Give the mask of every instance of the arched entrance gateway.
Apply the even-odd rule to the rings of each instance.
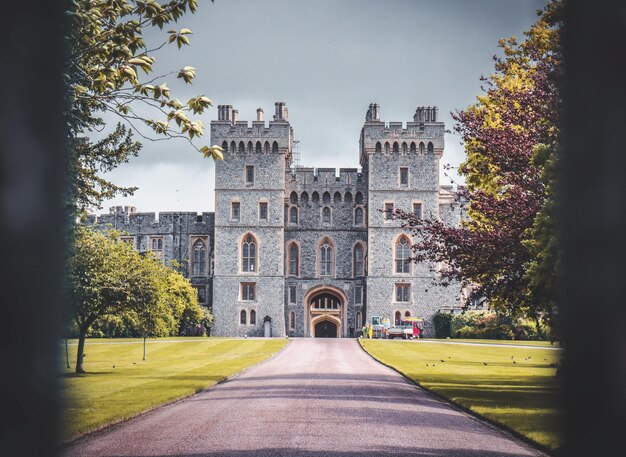
[[[319,287],[309,291],[305,298],[307,305],[307,320],[309,324],[308,328],[309,332],[308,336],[319,338],[336,338],[344,336],[344,325],[345,315],[344,304],[346,300],[345,294],[339,289],[332,287]]]

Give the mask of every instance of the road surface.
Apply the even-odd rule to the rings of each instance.
[[[87,437],[63,449],[61,454],[68,457],[174,456],[197,457],[326,457],[451,456],[478,457],[543,455],[521,441],[438,400],[405,381],[400,375],[370,358],[353,339],[295,339],[281,352],[273,358],[252,368],[235,378],[201,393]]]

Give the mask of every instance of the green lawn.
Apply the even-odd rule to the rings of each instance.
[[[556,369],[551,365],[559,361],[560,351],[544,349],[531,349],[516,347],[513,343],[501,347],[469,345],[437,344],[426,342],[375,340],[359,340],[364,349],[378,360],[396,369],[422,386],[492,421],[499,423],[541,445],[554,449],[560,446],[558,427],[559,382],[555,375]],[[528,343],[519,341],[520,345]]]
[[[62,441],[66,441],[107,425],[133,416],[162,404],[196,393],[229,377],[247,367],[264,360],[284,347],[286,340],[274,339],[168,338],[147,341],[147,361],[142,361],[143,349],[142,340],[114,339],[87,339],[84,367],[89,373],[78,375],[65,368],[65,349],[61,347],[60,383],[63,394],[63,420]],[[69,345],[71,367],[75,367],[76,345]]]
[[[552,343],[549,341],[535,341],[513,340],[498,340],[476,339],[458,339],[424,339],[420,341],[427,341],[445,344],[446,343],[453,343],[460,342],[464,343],[487,344],[511,345],[522,346],[556,347],[555,348],[560,347],[560,343],[556,342]]]

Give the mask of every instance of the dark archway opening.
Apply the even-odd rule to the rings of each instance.
[[[337,338],[337,325],[331,321],[325,320],[315,324],[315,338]]]

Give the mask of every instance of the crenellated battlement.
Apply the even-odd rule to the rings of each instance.
[[[298,186],[303,187],[310,186],[324,188],[322,187],[339,186],[345,187],[355,186],[364,182],[364,177],[363,173],[359,172],[357,168],[323,168],[301,167],[294,170],[286,170],[286,182],[288,186]]]
[[[369,154],[424,154],[431,153],[440,157],[443,153],[444,143],[445,123],[437,121],[438,113],[438,107],[417,107],[413,120],[405,123],[396,121],[384,122],[380,120],[380,109],[378,104],[371,103],[367,112],[366,121],[362,129],[360,139],[360,162],[362,166],[367,162]]]
[[[220,145],[226,154],[285,154],[286,160],[290,162],[293,143],[293,130],[288,121],[288,111],[284,102],[276,102],[275,107],[275,113],[272,120],[266,124],[264,117],[264,112],[262,108],[256,109],[256,120],[251,121],[239,120],[237,110],[233,109],[232,105],[218,105],[218,121],[211,121],[211,143]]]
[[[152,212],[136,212],[136,207],[111,207],[109,213],[99,215],[91,214],[87,216],[86,225],[90,225],[109,226],[113,228],[121,229],[126,226],[155,227],[159,227],[170,226],[175,223],[192,224],[206,224],[214,226],[214,212],[162,212],[158,213]],[[126,210],[131,208],[132,211]]]

